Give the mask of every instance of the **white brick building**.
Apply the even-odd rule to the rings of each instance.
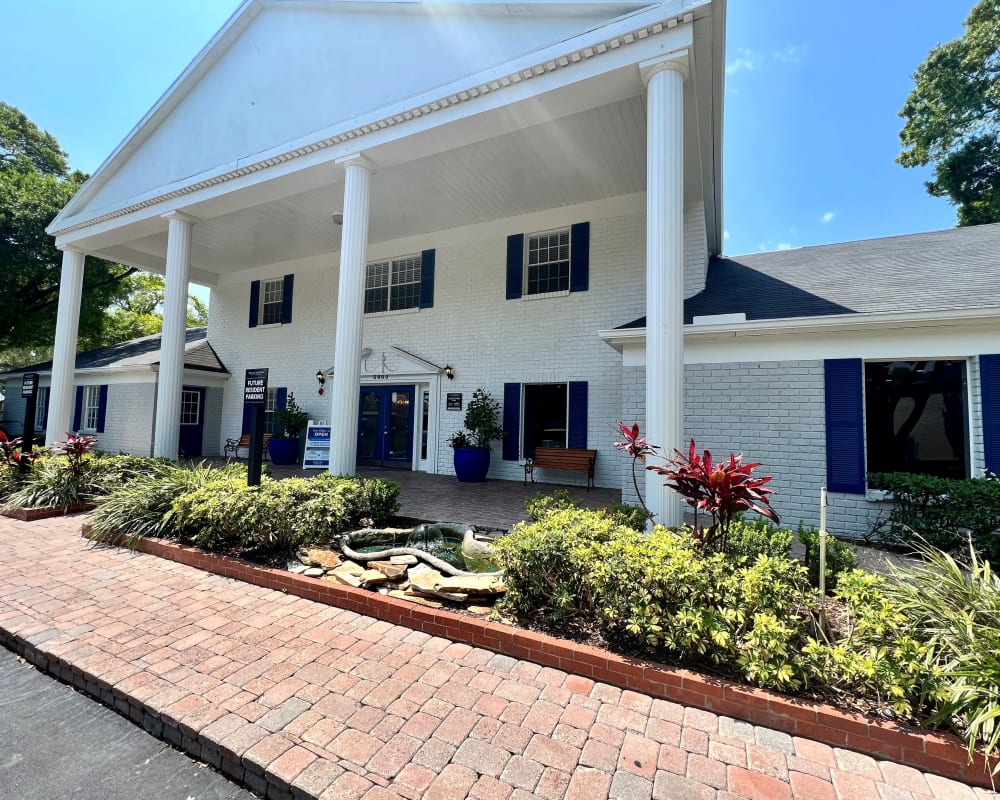
[[[47,437],[58,438],[71,420],[79,286],[87,253],[165,273],[167,281],[163,350],[156,388],[154,454],[176,456],[182,407],[184,303],[189,279],[212,287],[209,340],[234,378],[223,387],[216,446],[246,430],[241,378],[247,368],[268,367],[272,405],[292,393],[314,419],[331,421],[331,472],[348,472],[361,462],[448,474],[454,469],[447,441],[465,414],[448,406],[482,386],[503,402],[506,439],[494,451],[492,477],[520,480],[522,459],[540,445],[597,448],[596,483],[632,491],[625,459],[612,448],[617,420],[639,420],[655,443],[680,448],[690,435],[717,451],[744,450],[776,475],[777,506],[788,521],[816,522],[819,486],[835,488],[832,528],[858,533],[873,508],[863,474],[892,449],[902,467],[972,474],[993,459],[998,393],[990,353],[1000,352],[985,268],[951,286],[941,280],[957,263],[931,248],[897,266],[892,249],[864,242],[858,252],[823,249],[739,260],[721,259],[721,144],[725,25],[724,0],[672,0],[668,2],[422,3],[247,0],[50,226],[65,256]],[[878,439],[879,425],[865,424],[864,404],[891,402],[865,383],[905,372],[922,392],[932,374],[949,387],[919,400],[938,415]],[[681,505],[650,473],[645,498],[663,522],[679,521]],[[976,247],[974,237],[944,244],[952,254]],[[924,275],[922,294],[902,291],[913,273]],[[885,303],[878,276],[900,277]]]

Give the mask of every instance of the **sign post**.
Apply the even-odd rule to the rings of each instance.
[[[21,396],[25,401],[25,408],[21,449],[22,454],[31,454],[34,441],[34,423],[36,415],[38,380],[38,373],[25,373],[22,378]],[[30,458],[22,458],[19,467],[20,474],[24,474],[29,470]]]
[[[262,454],[264,427],[264,415],[267,392],[268,368],[247,369],[245,374],[244,403],[251,407],[250,433],[247,486],[259,486],[261,477]]]

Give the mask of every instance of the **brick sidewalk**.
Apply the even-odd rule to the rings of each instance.
[[[908,768],[639,694],[341,610],[209,574],[158,558],[91,546],[79,537],[80,517],[27,524],[0,518],[0,636],[25,643],[61,672],[175,744],[269,797],[375,798],[587,798],[712,799],[895,800],[996,798],[994,794]]]

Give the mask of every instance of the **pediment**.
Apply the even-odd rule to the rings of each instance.
[[[588,31],[650,5],[646,3],[446,3],[255,0],[234,17],[60,215],[59,222],[85,218],[121,208],[156,191],[254,161],[256,156],[322,132],[344,130],[396,105]]]

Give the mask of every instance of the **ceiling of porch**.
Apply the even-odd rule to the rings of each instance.
[[[527,108],[508,107],[483,116],[461,130],[434,130],[405,139],[393,148],[369,151],[377,166],[371,185],[370,242],[382,242],[642,191],[645,187],[646,114],[641,82],[634,70],[600,86],[591,84],[590,96],[578,93],[572,102],[538,102]],[[213,283],[215,275],[339,251],[341,230],[330,217],[343,206],[343,169],[328,162],[267,185],[220,196],[183,209],[200,220],[194,227],[191,258],[192,280]],[[89,252],[156,271],[163,270],[167,240],[164,221],[158,219],[120,229],[112,239],[95,245]],[[698,168],[696,115],[685,109],[686,195],[688,202],[701,199],[701,176]]]

